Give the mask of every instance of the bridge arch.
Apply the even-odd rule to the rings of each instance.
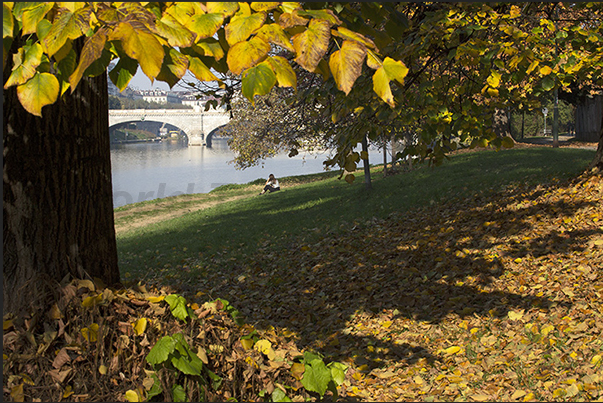
[[[214,136],[227,137],[231,137],[230,132],[232,130],[228,125],[227,123],[213,129],[206,135],[205,142],[207,147],[211,148]]]
[[[178,131],[178,135],[185,139],[188,143],[189,136],[183,128],[169,123],[158,121],[147,120],[141,121],[139,120],[116,123],[110,126],[109,129],[113,140],[114,130],[141,130],[155,134],[155,138],[160,137],[175,137],[171,134]]]
[[[164,122],[179,128],[187,134],[189,142],[188,146],[205,145],[205,134],[210,132],[217,127],[225,125],[230,119],[230,114],[224,110],[212,110],[205,112],[199,109],[187,109],[183,110],[175,109],[138,109],[134,110],[109,110],[109,126],[111,127],[119,123],[129,122],[148,121]]]

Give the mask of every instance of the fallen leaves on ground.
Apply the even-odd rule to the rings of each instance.
[[[238,327],[224,319],[213,325],[214,339],[200,338],[169,315],[159,293],[149,294],[142,290],[110,291],[86,282],[77,282],[66,287],[63,294],[76,305],[61,303],[42,316],[23,319],[4,317],[4,399],[82,400],[125,400],[127,390],[136,399],[146,375],[144,357],[161,335],[183,330],[205,347],[213,370],[229,381],[212,399],[260,400],[257,390],[279,387],[282,373],[267,356],[311,348],[350,366],[340,392],[340,400],[387,401],[566,401],[603,399],[602,355],[603,231],[603,182],[600,175],[584,175],[570,182],[531,187],[516,185],[494,195],[477,194],[378,220],[342,224],[331,231],[307,229],[323,236],[317,241],[309,242],[304,234],[278,236],[288,247],[274,249],[274,238],[267,237],[258,245],[257,253],[242,260],[232,259],[227,252],[215,255],[212,261],[188,261],[189,270],[204,270],[200,282],[185,287],[200,304],[210,296],[226,298],[267,341],[255,346],[239,340],[250,328]],[[157,283],[180,285],[181,273],[157,269]],[[289,382],[300,382],[300,367],[285,368]],[[235,361],[213,359],[211,354],[237,354]],[[251,381],[252,387],[245,394],[239,390]],[[246,380],[244,372],[255,369],[254,375]]]
[[[380,220],[343,224],[337,231],[327,232],[318,242],[306,243],[304,236],[282,236],[290,241],[287,248],[275,250],[269,237],[258,248],[257,254],[240,261],[216,258],[199,288],[213,295],[224,296],[245,315],[247,320],[261,328],[275,327],[278,334],[294,335],[301,347],[315,348],[333,358],[351,365],[343,396],[371,401],[446,400],[501,401],[595,400],[603,398],[602,354],[603,232],[603,184],[599,175],[581,177],[571,182],[529,187],[516,185],[496,194],[484,196],[479,194]]]

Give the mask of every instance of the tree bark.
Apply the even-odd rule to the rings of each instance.
[[[601,114],[601,124],[599,132],[599,139],[597,151],[593,160],[589,165],[588,169],[591,170],[597,168],[601,174],[603,171],[603,114]]]
[[[107,76],[103,75],[93,78],[83,78],[73,94],[66,93],[63,99],[43,108],[41,118],[30,114],[20,105],[14,85],[3,92],[3,144],[4,148],[3,171],[3,250],[4,254],[3,281],[4,313],[10,312],[17,313],[48,304],[57,285],[67,276],[74,278],[98,278],[108,285],[114,285],[120,281],[114,226],[108,122]],[[3,77],[5,83],[12,67],[9,59]]]
[[[372,185],[370,172],[370,168],[368,154],[368,143],[367,136],[365,135],[362,140],[362,151],[364,151],[367,158],[363,160],[364,174],[364,181],[366,190],[370,190],[372,189]]]

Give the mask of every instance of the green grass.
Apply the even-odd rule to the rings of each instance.
[[[362,172],[358,172],[356,180],[352,185],[337,179],[337,173],[332,172],[280,179],[282,184],[301,184],[271,194],[255,195],[263,183],[254,183],[218,188],[213,193],[227,198],[234,194],[249,194],[249,197],[218,204],[212,207],[121,234],[117,238],[121,275],[137,278],[154,277],[156,272],[187,267],[191,270],[202,268],[206,259],[244,263],[244,256],[268,241],[277,253],[279,248],[286,248],[291,237],[304,237],[310,242],[314,237],[329,231],[335,236],[340,227],[359,225],[372,217],[385,218],[393,212],[406,211],[427,204],[435,204],[444,199],[453,198],[473,197],[479,193],[497,191],[518,182],[534,184],[566,179],[580,173],[595,155],[593,150],[565,148],[528,148],[499,151],[485,151],[455,155],[441,166],[433,168],[423,165],[413,171],[383,178],[378,166],[373,168],[373,190],[367,193],[362,182]],[[182,199],[182,203],[195,203],[190,194],[176,197],[172,202]],[[125,206],[119,211],[127,211],[132,206]]]

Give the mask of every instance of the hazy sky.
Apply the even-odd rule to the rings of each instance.
[[[132,79],[129,84],[130,87],[136,87],[141,90],[157,89],[164,90],[170,90],[169,85],[162,81],[155,80],[152,85],[149,78],[143,73],[141,68],[139,67],[136,74]],[[186,90],[180,84],[176,84],[172,89],[174,91],[181,91]],[[197,80],[187,72],[183,79],[186,80],[187,76],[192,82]]]

